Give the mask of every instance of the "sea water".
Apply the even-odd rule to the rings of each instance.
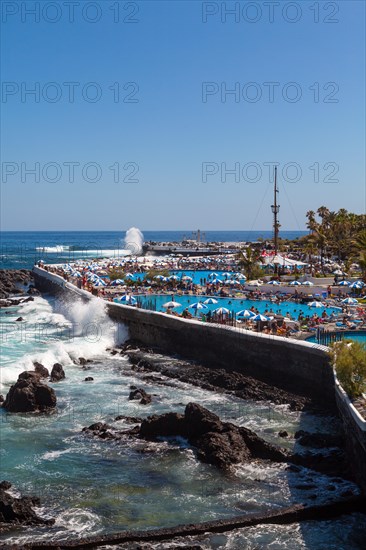
[[[9,414],[0,409],[2,478],[12,482],[15,490],[25,494],[40,496],[42,506],[38,514],[56,518],[55,526],[19,527],[1,535],[0,541],[15,544],[40,540],[52,542],[126,530],[165,527],[280,509],[296,502],[321,503],[337,499],[343,491],[350,489],[357,495],[358,488],[348,480],[330,480],[327,476],[302,468],[297,473],[288,471],[285,465],[258,461],[238,466],[230,476],[196,459],[194,452],[184,440],[172,438],[158,443],[135,441],[119,443],[94,439],[81,432],[83,427],[100,420],[125,429],[131,427],[122,421],[114,422],[115,417],[120,414],[140,417],[172,411],[183,412],[187,402],[197,402],[217,414],[224,420],[246,426],[268,441],[298,451],[302,451],[293,438],[280,439],[277,432],[284,429],[292,434],[298,429],[335,433],[341,428],[336,418],[289,411],[287,407],[264,402],[244,401],[232,396],[212,392],[174,380],[166,380],[167,386],[142,380],[143,374],[133,371],[126,357],[119,354],[113,356],[106,350],[129,337],[126,328],[111,321],[105,314],[103,301],[95,299],[88,304],[77,302],[70,305],[50,297],[35,297],[33,302],[0,311],[2,351],[1,364],[1,393],[6,394],[21,371],[32,369],[35,359],[50,369],[55,362],[61,362],[66,372],[66,380],[52,384],[57,396],[57,410],[50,414]],[[366,533],[366,517],[355,514],[329,522],[312,522],[289,526],[263,526],[202,538],[206,548],[362,548],[361,542]],[[147,407],[128,399],[131,384],[142,387],[154,397]],[[91,360],[89,371],[74,362],[80,357]],[[181,368],[185,365],[175,358],[169,358]],[[311,491],[301,488],[309,483],[315,488]],[[93,376],[94,382],[84,381],[85,376]],[[21,315],[25,321],[15,321]]]
[[[0,231],[0,268],[5,269],[9,268],[13,269],[30,268],[41,259],[46,263],[66,263],[80,258],[87,259],[98,257],[106,257],[115,258],[131,253],[135,255],[138,251],[135,245],[135,240],[139,245],[141,236],[135,230],[135,234],[122,231],[68,231]],[[250,242],[255,241],[259,238],[268,239],[272,238],[272,232],[268,231],[206,231],[206,242]],[[181,242],[185,235],[189,237],[190,231],[147,231],[143,230],[144,241],[165,242]],[[283,238],[293,239],[308,234],[304,231],[281,232]]]

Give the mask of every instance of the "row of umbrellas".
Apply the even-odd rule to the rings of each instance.
[[[255,321],[265,321],[269,320],[269,318],[260,314],[256,314],[250,310],[242,310],[235,314],[238,317],[249,318]],[[209,298],[203,302],[197,302],[190,305],[189,308],[195,310],[201,310],[208,309],[207,304],[216,304],[219,302],[213,298]],[[213,313],[220,315],[228,315],[230,312],[230,310],[224,307],[220,307],[213,310]],[[182,305],[182,304],[174,301],[170,301],[162,305],[166,309],[173,309]]]
[[[97,287],[104,287],[108,285],[101,277],[92,271],[96,266],[92,264],[88,266],[91,269],[86,273],[87,280]],[[351,289],[361,289],[366,286],[364,282],[359,280],[354,282],[346,281],[339,282],[339,286],[346,286]],[[78,278],[82,277],[81,273],[73,268],[69,263],[62,266],[65,273]],[[176,275],[172,275],[168,277],[162,275],[158,275],[153,278],[166,282],[174,280],[180,280],[180,278]],[[305,286],[309,287],[315,285],[310,281],[302,282],[295,280],[289,283],[289,286]],[[245,276],[239,273],[234,273],[226,272],[221,275],[224,277],[233,277],[241,280],[245,280]],[[222,283],[223,281],[218,278],[218,273],[212,272],[208,277],[211,283]],[[109,283],[113,286],[123,285],[126,281],[122,279],[117,279]],[[241,284],[239,280],[231,279],[225,282],[231,285]],[[127,273],[124,277],[127,279],[132,280],[135,278],[133,273]],[[272,280],[267,284],[275,286],[279,286],[280,284],[277,280]],[[193,280],[191,276],[185,275],[181,279],[188,282]],[[256,281],[252,281],[254,284]]]
[[[356,281],[352,283],[352,282],[345,280],[341,282],[340,282],[338,286],[347,286],[348,288],[355,289],[362,289],[365,285],[366,284],[362,281]]]
[[[265,321],[269,319],[268,317],[253,312],[245,309],[235,314],[239,317],[242,317],[258,321]],[[199,310],[208,309],[208,305],[213,304],[217,304],[219,301],[213,298],[209,298],[202,302],[196,302],[187,307],[196,311]],[[120,298],[115,298],[114,301],[118,303],[122,303],[134,305],[138,302],[133,296],[125,294]],[[169,301],[162,305],[166,309],[173,309],[183,305],[175,301]],[[358,300],[349,297],[341,301],[344,305],[358,305]],[[318,301],[313,301],[308,304],[308,307],[317,308],[323,308],[328,305]],[[229,309],[222,307],[220,307],[212,311],[220,315],[226,315],[230,313]]]
[[[356,281],[352,283],[353,282],[347,281],[341,281],[338,286],[346,286],[350,288],[354,288],[361,289],[366,285],[361,281]],[[310,281],[301,282],[296,280],[289,283],[289,286],[314,286],[314,283]],[[274,280],[268,283],[268,284],[273,285],[277,285],[281,284],[278,281]]]
[[[358,303],[357,299],[349,297],[348,297],[340,302],[346,305],[358,305]],[[318,301],[315,301],[308,303],[308,307],[319,308],[324,307],[328,307],[326,306],[328,305]]]
[[[309,286],[307,287],[314,286],[314,285],[315,284],[310,281],[306,281],[302,283],[300,281],[296,280],[289,283],[289,286]],[[250,281],[246,284],[253,286],[262,286],[263,282],[258,280],[254,280],[256,281]],[[275,286],[279,286],[282,284],[278,281],[276,280],[272,280],[267,283],[264,284],[266,284]]]
[[[306,281],[302,283],[299,281],[296,280],[289,283],[289,286],[314,286],[314,284],[310,281]]]

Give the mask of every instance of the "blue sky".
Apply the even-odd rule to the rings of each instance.
[[[305,211],[325,205],[332,209],[346,208],[357,213],[365,212],[365,5],[363,1],[321,2],[270,2],[274,11],[270,18],[268,2],[205,2],[195,1],[80,2],[74,6],[73,21],[65,2],[2,2],[2,179],[1,224],[2,230],[120,230],[135,226],[147,230],[228,229],[271,229],[272,163],[278,163],[282,228],[289,230],[305,229]],[[234,14],[224,14],[237,3],[239,10]],[[37,95],[25,93],[33,87]]]

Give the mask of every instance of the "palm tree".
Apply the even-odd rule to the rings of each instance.
[[[353,241],[354,248],[356,253],[355,256],[355,260],[360,266],[363,280],[366,281],[366,228],[359,233]]]
[[[306,216],[308,220],[307,224],[307,228],[312,232],[317,228],[318,224],[316,221],[315,216],[315,212],[312,210],[311,210],[306,213]]]
[[[254,278],[254,277],[258,272],[258,265],[260,261],[260,250],[254,249],[249,246],[245,251],[241,250],[238,254],[238,262],[239,266],[243,269],[246,276],[249,280]]]
[[[324,276],[324,256],[328,242],[328,240],[327,235],[325,231],[319,228],[315,231],[314,238],[314,245],[318,248],[320,257],[321,264],[321,268]]]
[[[322,220],[321,225],[327,228],[329,221],[330,212],[328,208],[324,206],[322,206],[318,208],[317,213],[321,219]]]
[[[313,257],[315,254],[314,240],[312,238],[311,240],[309,239],[304,249],[304,251],[307,255],[310,266],[310,269],[312,275],[313,273]]]
[[[355,246],[357,250],[362,252],[362,251],[366,253],[366,229],[365,229],[361,231],[360,232],[353,241]]]
[[[359,257],[358,259],[358,263],[360,267],[363,281],[366,282],[366,254],[365,252],[361,252]]]

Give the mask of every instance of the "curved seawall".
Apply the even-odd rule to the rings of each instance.
[[[169,354],[178,354],[184,357],[195,360],[211,368],[223,368],[227,370],[238,371],[277,387],[310,397],[328,407],[336,404],[343,423],[348,453],[354,468],[355,475],[364,492],[366,492],[366,422],[357,412],[342,389],[335,381],[333,370],[328,358],[326,347],[276,336],[264,335],[237,328],[205,323],[199,321],[184,319],[162,313],[149,311],[110,302],[106,302],[109,315],[113,320],[125,324],[129,331],[129,337],[141,341],[144,345],[156,347]],[[90,293],[77,288],[57,275],[50,273],[36,266],[33,270],[36,287],[41,291],[61,295],[63,300],[75,301],[76,296],[86,301],[93,298]]]
[[[190,359],[196,360],[209,367],[238,371],[281,388],[322,401],[326,398],[328,406],[334,404],[334,376],[326,354],[327,348],[306,342],[275,336],[266,335],[238,328],[206,323],[114,303],[106,302],[109,316],[114,320],[125,324],[129,330],[129,337],[140,341],[147,346],[154,346],[170,354],[177,354]],[[76,295],[85,300],[91,299],[90,293],[76,288],[59,276],[35,267],[34,272],[36,286],[43,292],[62,293],[64,299],[74,300]]]

